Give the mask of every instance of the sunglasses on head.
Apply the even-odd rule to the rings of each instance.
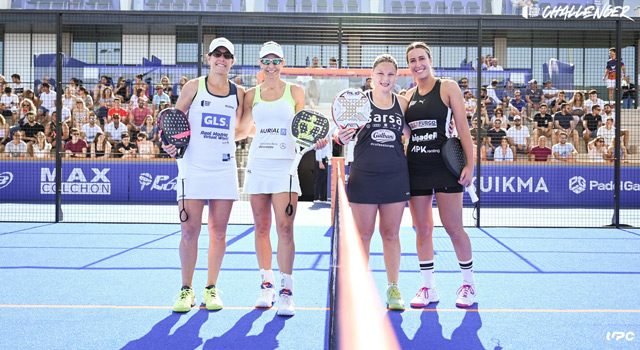
[[[262,64],[267,65],[271,64],[272,62],[274,65],[278,65],[282,63],[284,59],[280,58],[271,58],[273,59],[267,58],[261,58],[260,61]]]
[[[218,58],[222,56],[224,56],[225,59],[232,59],[235,57],[229,52],[223,52],[216,50],[211,53],[211,54],[214,58]]]

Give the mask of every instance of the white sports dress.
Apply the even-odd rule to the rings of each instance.
[[[291,94],[291,84],[287,83],[283,96],[274,101],[265,101],[261,99],[260,86],[256,88],[252,111],[256,129],[256,134],[250,148],[244,186],[244,193],[249,194],[267,194],[288,192],[290,180],[288,173],[295,157],[296,151],[291,132],[290,124],[295,114],[295,102]],[[301,190],[297,174],[293,177],[291,191],[301,195]]]
[[[235,84],[229,82],[230,90],[228,96],[218,96],[212,94],[207,90],[206,77],[199,77],[199,87],[189,110],[188,116],[191,129],[191,138],[183,159],[176,186],[177,192],[177,199],[180,200],[182,195],[182,181],[184,177],[184,199],[223,199],[238,200],[238,186],[237,167],[235,157],[235,131],[236,111],[238,106],[237,89]]]

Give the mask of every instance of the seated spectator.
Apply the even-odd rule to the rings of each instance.
[[[603,107],[602,119],[606,121],[610,116],[613,120],[613,124],[615,125],[615,117],[616,119],[615,111],[613,111],[613,106],[609,103],[605,103]],[[627,129],[621,129],[620,132],[624,146],[628,148],[629,146],[629,130]]]
[[[25,133],[23,133],[22,141],[26,142],[29,145],[36,141],[36,135],[40,132],[44,133],[45,129],[41,124],[36,121],[36,116],[32,111],[27,114],[28,123],[21,126],[21,130]]]
[[[488,130],[487,133],[488,142],[487,145],[487,160],[493,160],[494,151],[501,146],[502,137],[506,137],[506,131],[502,127],[502,122],[500,119],[496,119],[493,123],[494,127]]]
[[[104,133],[100,132],[96,134],[93,142],[91,144],[91,149],[90,153],[92,158],[110,158],[111,154],[112,147],[111,143],[108,142],[106,137]]]
[[[74,93],[72,93],[72,88],[68,86],[67,86],[64,93],[62,97],[62,105],[72,111],[75,107],[76,97]]]
[[[101,125],[109,124],[108,118],[108,114],[109,110],[113,107],[113,102],[115,99],[111,88],[105,88],[103,91],[98,104],[97,103],[96,115],[98,116]]]
[[[130,137],[128,133],[124,133],[120,136],[122,136],[121,141],[117,144],[116,149],[117,150],[116,157],[121,158],[135,158],[137,153],[137,147],[135,143],[130,142]]]
[[[514,98],[510,100],[509,105],[509,120],[513,120],[516,115],[523,117],[527,117],[525,115],[527,103],[526,101],[522,99],[521,91],[517,90],[514,93]]]
[[[38,132],[36,136],[36,141],[29,146],[28,150],[31,156],[35,158],[50,158],[51,151],[52,147],[50,143],[47,142],[44,132]]]
[[[152,109],[153,113],[154,111],[154,115],[157,115],[157,113],[160,108],[160,102],[164,100],[165,104],[170,104],[170,97],[165,93],[162,85],[159,84],[155,86],[155,94],[153,95],[152,104],[153,102]]]
[[[158,119],[157,118],[159,113],[163,110],[171,107],[170,103],[165,101],[161,101],[159,105],[159,108],[155,110],[154,118]]]
[[[56,132],[57,128],[56,119],[56,113],[54,110],[51,120],[45,127],[45,135],[48,142],[52,144],[52,148],[56,148],[57,144],[56,143]],[[61,127],[62,131],[61,139],[63,143],[68,141],[70,139],[69,130],[67,123],[61,123]]]
[[[140,131],[146,133],[149,141],[153,142],[155,144],[159,147],[161,147],[161,142],[159,139],[158,129],[155,123],[153,116],[147,115],[144,120],[144,123],[140,126]]]
[[[100,103],[104,102],[102,100],[105,96],[106,89],[111,93],[107,96],[113,98],[113,87],[112,82],[110,77],[104,75],[100,77],[100,81],[95,87],[93,93],[96,102]],[[111,108],[108,105],[107,108]]]
[[[86,137],[86,141],[89,143],[93,142],[97,134],[103,132],[102,128],[101,128],[97,122],[97,117],[92,111],[89,115],[89,121],[88,123],[83,125],[81,130],[85,133]]]
[[[21,82],[21,78],[19,74],[12,74],[11,76],[12,82],[11,87],[13,88],[13,92],[20,98],[18,99],[22,99],[24,94],[25,89],[25,85]]]
[[[545,101],[543,101],[547,104],[548,108],[551,108],[552,103],[557,99],[559,95],[559,91],[556,89],[552,87],[552,80],[548,80],[543,83],[543,90]]]
[[[543,100],[543,90],[538,88],[537,82],[536,78],[529,81],[530,86],[525,91],[525,97],[527,105],[527,117],[531,118],[533,116],[533,112],[539,111],[539,107]]]
[[[583,118],[583,139],[587,147],[591,138],[596,138],[598,129],[602,126],[602,119],[600,113],[601,108],[598,104],[594,104],[591,108],[591,112],[584,115]]]
[[[605,121],[605,125],[598,128],[597,132],[597,136],[599,137],[603,137],[605,141],[605,144],[610,145],[615,136],[615,128],[613,125],[615,120],[611,117],[607,117]]]
[[[600,107],[604,106],[604,101],[598,98],[598,94],[597,90],[593,89],[588,92],[589,99],[583,104],[585,105],[586,109],[585,113],[592,113],[592,107],[595,105],[602,106]]]
[[[498,162],[509,161],[511,162],[514,161],[514,155],[512,150],[509,144],[508,140],[506,136],[504,136],[501,140],[500,147],[496,148],[495,151],[494,157],[494,161]]]
[[[113,120],[112,122],[106,125],[104,129],[106,137],[108,142],[112,144],[112,146],[116,146],[122,139],[122,134],[127,133],[128,129],[127,126],[120,122],[120,117],[117,113],[112,116]]]
[[[567,143],[568,135],[565,131],[561,131],[558,135],[559,143],[552,146],[552,153],[555,161],[568,162],[575,162],[578,156],[578,152],[572,144]]]
[[[491,128],[495,122],[495,120],[501,120],[501,127],[505,129],[506,130],[511,127],[511,126],[508,119],[504,114],[502,109],[498,108],[495,112],[494,116],[490,119],[488,124],[487,125],[488,128]]]
[[[551,114],[555,114],[561,110],[561,104],[567,102],[565,103],[569,103],[569,102],[566,98],[566,93],[563,89],[558,92],[558,98],[553,101],[549,107]]]
[[[119,77],[116,85],[114,88],[114,93],[116,97],[120,97],[120,99],[123,104],[129,101],[130,97],[130,90],[128,85],[124,77]]]
[[[524,154],[526,160],[526,156],[530,150],[530,135],[529,131],[527,127],[522,125],[521,117],[517,116],[514,119],[514,125],[507,130],[507,137],[510,145],[514,148],[515,152],[514,157],[517,161],[517,154]]]
[[[615,136],[614,136],[611,141],[608,147],[608,151],[606,156],[605,159],[606,160],[611,163],[615,162]],[[621,144],[621,162],[627,163],[627,148]]]
[[[148,102],[148,98],[144,92],[141,88],[138,88],[133,96],[132,96],[130,100],[129,109],[132,110],[138,107],[140,101],[143,101]]]
[[[497,95],[496,91],[498,88],[498,83],[499,83],[497,79],[492,79],[491,84],[491,85],[487,87],[487,96],[491,98],[496,108],[501,107],[501,100]]]
[[[65,153],[67,158],[73,157],[78,158],[86,158],[88,146],[86,142],[80,138],[80,131],[76,128],[72,128],[70,131],[71,136],[71,140],[65,144]]]
[[[331,57],[329,60],[329,69],[337,69],[338,67],[338,62],[336,58],[335,57]]]
[[[46,81],[41,84],[42,90],[39,97],[41,104],[38,109],[38,113],[37,116],[41,124],[46,124],[50,119],[50,110],[55,107],[56,99],[56,92],[52,90],[50,86]]]
[[[604,138],[597,136],[596,138],[587,144],[588,154],[589,158],[591,162],[605,162],[608,155],[608,151],[607,147],[604,142]]]
[[[578,145],[579,136],[575,128],[575,124],[573,117],[570,112],[571,106],[567,103],[563,103],[561,106],[561,111],[555,114],[554,119],[554,127],[556,135],[556,140],[559,133],[563,132],[572,137],[573,141],[573,145]]]
[[[148,98],[149,97],[148,92],[148,87],[147,83],[143,81],[144,75],[142,74],[137,74],[134,79],[135,81],[133,85],[133,91],[137,93],[138,89],[142,89],[144,96]]]
[[[72,124],[72,115],[71,110],[64,106],[63,105],[62,110],[61,117],[63,122],[65,123]],[[49,113],[50,118],[53,118],[53,115],[56,111],[57,107],[53,106],[49,111],[50,115]]]
[[[145,132],[141,132],[137,134],[138,144],[138,148],[139,158],[146,158],[144,159],[154,158],[158,152],[157,147],[152,142],[148,140],[148,136]]]
[[[471,122],[472,126],[470,130],[471,136],[473,141],[477,141],[477,135],[478,131],[477,120],[476,118],[473,118]],[[481,143],[484,147],[485,143],[488,141],[486,129],[480,127],[480,131]]]
[[[160,84],[162,85],[164,93],[169,96],[170,100],[168,101],[173,104],[173,89],[170,80],[168,76],[162,76],[161,79]]]
[[[36,107],[30,99],[25,98],[20,104],[20,108],[18,112],[17,121],[14,122],[14,125],[20,126],[27,123],[28,122],[27,115],[29,113],[36,113],[37,115],[37,111]]]
[[[480,102],[483,103],[486,107],[488,116],[491,117],[494,115],[495,110],[498,105],[498,104],[494,102],[494,100],[488,96],[488,89],[484,87],[481,89]]]
[[[474,111],[476,107],[477,103],[476,99],[474,98],[472,93],[468,90],[466,90],[463,95],[464,97],[465,108],[467,119],[470,120],[473,116]]]
[[[324,67],[319,64],[319,58],[317,57],[313,57],[312,62],[312,64],[307,68],[322,68]]]
[[[488,64],[487,64],[484,56],[480,56],[481,70],[483,70],[483,71],[488,69]],[[473,60],[472,63],[472,69],[474,70],[478,70],[477,67],[477,60]]]
[[[19,100],[18,96],[14,94],[12,88],[7,85],[4,89],[4,94],[0,98],[0,106],[1,114],[7,119],[16,120],[19,107]]]
[[[373,88],[372,78],[371,77],[367,77],[365,80],[365,84],[360,88],[363,92],[365,91],[372,90]]]
[[[14,132],[12,137],[13,141],[6,144],[5,146],[4,153],[5,157],[9,158],[24,158],[28,157],[28,147],[26,143],[22,141],[23,132],[19,130]]]
[[[552,145],[555,140],[555,134],[553,131],[553,118],[548,112],[548,107],[546,103],[541,103],[540,107],[540,111],[534,116],[533,121],[533,129],[534,127],[533,136],[533,140],[538,140],[540,136],[544,136],[552,141]]]
[[[486,106],[482,103],[481,102],[480,109],[481,109],[480,114],[481,128],[485,129],[486,131],[486,128],[491,126],[492,124],[491,119],[488,114]],[[477,118],[477,105],[474,111],[473,116],[468,120],[473,120]]]
[[[573,116],[574,122],[576,126],[581,124],[581,118],[585,113],[586,107],[584,98],[584,94],[580,91],[576,91],[573,96],[569,103],[571,107],[571,112],[570,112]]]
[[[546,162],[552,154],[552,150],[546,147],[546,142],[547,138],[543,135],[538,138],[538,144],[531,149],[529,157],[530,161]]]
[[[506,89],[504,89],[500,97],[502,102],[502,106],[503,110],[508,111],[509,102],[515,97],[515,92],[520,90],[515,89],[512,81],[508,81],[506,85]]]
[[[140,128],[144,122],[147,116],[152,115],[152,111],[148,108],[145,99],[138,102],[138,107],[131,110],[130,112],[130,116],[129,120],[131,124],[131,128],[134,133],[140,132]]]
[[[10,136],[10,129],[9,125],[4,117],[5,116],[0,115],[0,152],[1,154],[4,150],[5,145],[11,141]]]
[[[468,82],[469,84],[468,78],[464,77],[458,81],[458,84],[460,88],[463,93],[464,94],[466,90],[472,91],[472,89],[469,89]]]
[[[76,93],[78,98],[83,100],[85,107],[89,109],[89,110],[93,110],[94,106],[93,98],[92,97],[89,93],[89,91],[83,86],[78,87],[78,88]]]
[[[129,124],[129,113],[126,109],[122,108],[122,103],[121,98],[122,97],[119,96],[115,97],[112,104],[112,108],[109,109],[107,114],[108,118],[107,119],[107,123],[111,123],[112,121],[112,116],[117,113],[120,117],[120,122],[127,125]]]
[[[80,88],[82,83],[78,78],[72,77],[69,81],[69,85],[68,85],[71,89],[73,94],[77,95],[77,93]]]
[[[177,100],[177,96],[178,98],[181,93],[182,89],[187,82],[188,82],[188,78],[186,76],[182,76],[180,79],[176,91],[177,89],[175,96],[176,94],[176,102]],[[240,85],[242,85],[242,79],[240,79]],[[236,83],[237,85],[237,82]]]
[[[503,67],[498,64],[498,60],[497,58],[493,58],[488,66],[487,70],[490,71],[502,71],[504,70]]]
[[[86,107],[83,99],[78,97],[75,100],[75,108],[71,112],[73,122],[71,127],[82,128],[85,124],[89,123],[89,115],[93,113]]]

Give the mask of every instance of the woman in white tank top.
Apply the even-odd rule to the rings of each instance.
[[[190,142],[183,159],[183,173],[179,174],[177,186],[178,195],[184,194],[184,199],[178,202],[180,211],[185,210],[189,217],[181,217],[181,230],[180,254],[182,277],[182,288],[172,310],[176,312],[188,312],[196,303],[195,294],[191,286],[198,253],[198,238],[200,234],[204,205],[208,201],[209,233],[209,241],[207,285],[203,294],[207,310],[218,310],[224,307],[215,286],[226,247],[226,230],[233,203],[238,197],[237,169],[235,159],[235,127],[242,116],[242,107],[244,99],[244,89],[230,82],[228,78],[229,71],[235,62],[233,44],[225,38],[216,38],[211,42],[207,56],[210,71],[207,76],[194,79],[186,83],[175,107],[188,115],[192,131]],[[176,148],[172,145],[162,145],[163,149],[173,157],[176,153]]]
[[[294,177],[291,203],[294,209],[292,215],[288,216],[285,212],[289,199],[289,171],[295,155],[295,150],[290,131],[291,121],[296,112],[304,108],[305,100],[304,91],[300,86],[288,84],[279,77],[284,64],[283,50],[276,42],[266,42],[260,51],[260,66],[265,79],[263,83],[247,91],[245,98],[243,120],[238,132],[247,133],[255,122],[256,134],[250,148],[244,187],[244,192],[249,194],[255,225],[256,252],[262,279],[261,294],[256,303],[256,307],[271,307],[276,299],[276,284],[272,269],[272,249],[270,241],[270,232],[272,223],[271,212],[272,206],[274,211],[278,237],[277,259],[280,272],[278,315],[292,316],[295,312],[292,299],[293,283],[292,271],[295,251],[293,228],[298,196],[301,192],[298,179]]]

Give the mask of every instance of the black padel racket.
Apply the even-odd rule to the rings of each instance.
[[[291,135],[293,136],[297,152],[289,172],[290,178],[289,204],[286,210],[287,215],[292,215],[293,209],[291,202],[291,188],[293,176],[297,175],[297,168],[303,156],[315,147],[315,143],[321,139],[327,138],[329,132],[330,126],[329,120],[319,112],[307,109],[303,109],[296,113],[291,122]]]
[[[337,126],[343,129],[354,129],[359,130],[366,125],[369,119],[371,111],[371,105],[367,96],[360,89],[347,89],[340,92],[334,99],[332,106],[332,113],[333,119]],[[346,162],[353,162],[353,150],[357,137],[347,144]]]
[[[466,158],[460,140],[456,137],[450,137],[442,144],[441,152],[445,165],[452,174],[459,178],[460,178],[463,169],[466,165]],[[465,188],[473,203],[477,203],[478,199],[473,181],[469,186]]]
[[[169,145],[173,145],[177,148],[177,152],[175,156],[178,168],[179,178],[182,184],[182,193],[180,197],[182,201],[182,209],[180,213],[180,219],[183,223],[188,220],[188,215],[184,206],[184,188],[186,175],[182,164],[183,160],[182,158],[186,150],[190,140],[191,131],[188,117],[180,110],[174,108],[172,109],[166,109],[160,112],[158,116],[158,133],[163,143]]]

